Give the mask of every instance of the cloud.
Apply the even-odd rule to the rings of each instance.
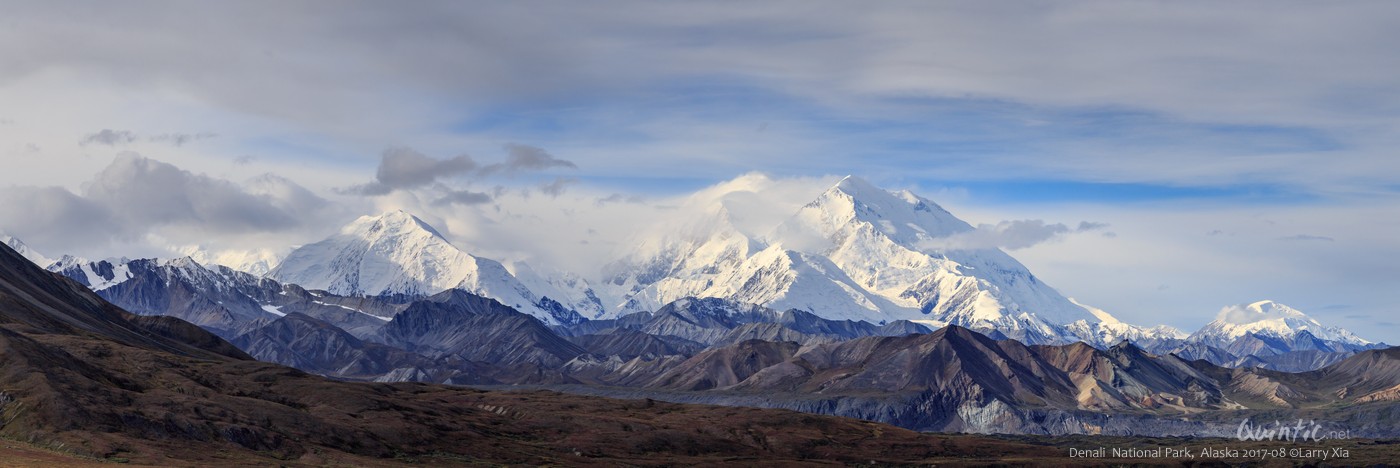
[[[0,229],[31,244],[47,247],[75,245],[97,241],[105,242],[113,233],[121,228],[121,224],[113,220],[109,212],[99,204],[59,187],[10,187],[0,189]],[[52,252],[55,257],[67,252]]]
[[[87,135],[79,141],[79,144],[84,146],[96,144],[100,145],[113,146],[134,142],[138,139],[136,135],[129,131],[119,130],[103,129],[103,130]]]
[[[543,170],[553,168],[561,168],[578,169],[577,165],[573,162],[556,158],[541,148],[522,144],[510,143],[504,146],[508,156],[505,162],[489,165],[480,170],[483,177],[496,173],[514,174],[518,172],[530,170]]]
[[[383,195],[395,190],[421,187],[432,183],[440,179],[469,174],[478,168],[477,163],[468,155],[463,154],[455,157],[441,160],[430,157],[408,147],[392,147],[382,153],[375,181],[365,184],[350,187],[345,192],[363,195]]]
[[[342,189],[343,193],[371,196],[385,195],[392,191],[420,188],[448,178],[469,176],[479,179],[498,174],[515,175],[522,172],[543,170],[553,168],[578,168],[573,162],[556,158],[544,150],[533,146],[512,143],[505,146],[507,157],[504,162],[481,166],[469,155],[463,154],[452,158],[439,160],[407,147],[395,147],[384,151],[374,181]],[[472,204],[484,202],[478,197],[463,192],[450,194],[439,201],[455,204]],[[547,195],[556,196],[563,193],[564,187],[576,179],[559,178],[540,187]]]
[[[244,155],[237,156],[233,159],[233,163],[240,166],[249,165],[256,161],[257,157],[250,155]]]
[[[177,147],[181,147],[188,143],[218,137],[215,133],[204,132],[198,133],[167,133],[149,136],[144,138],[133,132],[125,130],[105,129],[85,136],[78,142],[82,146],[95,145],[116,146],[128,144],[141,140],[157,143],[164,143]]]
[[[177,147],[196,141],[215,138],[219,135],[212,133],[205,132],[203,133],[169,133],[151,136],[146,139],[152,142],[167,143]]]
[[[1277,240],[1286,241],[1312,241],[1335,242],[1334,238],[1326,236],[1310,235],[1304,234],[1295,235],[1276,238]]]
[[[999,248],[1011,250],[1022,249],[1057,239],[1066,235],[1103,229],[1109,225],[1102,223],[1083,221],[1074,228],[1061,223],[1048,224],[1042,220],[1032,220],[1014,220],[1002,221],[994,225],[988,224],[979,224],[974,230],[934,239],[921,243],[918,247],[929,250],[958,249],[980,249]]]
[[[248,194],[260,197],[274,207],[295,216],[305,216],[323,211],[330,208],[330,202],[291,180],[273,173],[266,173],[249,180],[243,184],[243,188]]]
[[[564,178],[560,177],[548,183],[541,185],[540,188],[541,192],[552,197],[557,197],[563,194],[568,185],[577,183],[579,179],[573,178]]]
[[[629,195],[621,193],[613,193],[605,197],[600,197],[595,199],[595,205],[600,206],[606,205],[612,203],[643,203],[646,199],[637,195]]]
[[[319,233],[336,226],[347,207],[327,201],[285,177],[267,173],[241,184],[196,173],[130,152],[123,152],[75,193],[60,187],[12,187],[0,191],[0,228],[56,254],[107,255],[168,255],[164,250],[171,245],[197,244],[215,247],[226,245],[262,247],[292,245],[284,239],[310,232]],[[118,244],[127,247],[119,252],[107,251]]]
[[[466,190],[452,190],[445,195],[433,201],[433,205],[441,206],[456,205],[476,205],[490,203],[493,199],[491,194]]]
[[[226,232],[280,230],[295,226],[298,222],[292,214],[274,205],[268,197],[257,196],[228,181],[186,171],[170,164],[142,157],[133,153],[124,153],[83,187],[83,197],[101,205],[116,217],[124,221],[133,229],[156,225],[190,223],[201,228]],[[289,181],[275,181],[286,186]]]

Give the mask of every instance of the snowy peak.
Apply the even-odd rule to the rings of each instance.
[[[574,309],[559,302],[562,298],[543,296],[531,290],[497,261],[468,254],[452,244],[436,229],[407,212],[396,210],[377,216],[364,216],[348,224],[339,233],[319,242],[303,246],[291,252],[268,276],[280,282],[294,284],[311,289],[322,289],[335,294],[372,296],[390,294],[413,296],[427,296],[451,289],[460,289],[493,299],[549,323],[573,323],[583,319]]]
[[[845,177],[774,230],[773,241],[805,253],[825,257],[862,289],[885,299],[902,311],[886,310],[889,315],[910,319],[929,319],[976,329],[1006,329],[1015,332],[1033,328],[1068,339],[1056,328],[1081,320],[1096,324],[1104,319],[1073,303],[1039,281],[1019,262],[998,249],[974,249],[933,251],[923,248],[937,240],[973,230],[972,226],[930,201],[908,192],[889,192],[857,177]],[[908,310],[916,311],[916,315],[906,315]]]
[[[377,216],[363,216],[342,228],[341,234],[355,236],[367,239],[406,236],[418,236],[427,235],[446,241],[445,237],[433,227],[417,217],[402,210],[392,210]]]
[[[368,295],[391,294],[430,295],[456,286],[462,281],[475,276],[478,269],[476,259],[455,247],[435,229],[414,216],[396,209],[378,216],[363,216],[344,227],[338,234],[324,240],[295,249],[268,275],[279,281],[346,295]]]
[[[896,192],[886,191],[856,176],[847,176],[813,202],[803,207],[793,220],[828,235],[854,222],[866,223],[896,242],[911,247],[922,241],[972,230],[972,226],[953,215],[935,203],[906,191]]]
[[[41,267],[46,267],[55,261],[43,255],[33,249],[19,239],[4,234],[0,234],[0,242],[2,242],[32,262]]]
[[[890,192],[854,176],[843,178],[770,228],[761,241],[751,238],[729,221],[732,206],[723,203],[728,197],[711,195],[722,203],[693,210],[696,215],[686,222],[670,222],[659,246],[643,244],[609,276],[606,286],[622,300],[606,302],[621,305],[608,315],[654,309],[682,297],[718,297],[780,309],[801,309],[828,319],[865,320],[875,324],[904,319],[953,324],[1046,342],[1069,342],[1078,337],[1065,326],[1080,321],[1089,324],[1115,320],[1106,313],[1096,313],[1073,303],[1040,281],[1009,255],[997,249],[929,251],[920,247],[936,240],[974,229],[933,202],[906,191]]]
[[[1285,322],[1292,319],[1315,323],[1317,322],[1294,308],[1268,300],[1248,304],[1223,308],[1217,316],[1216,320],[1226,323],[1242,325],[1260,322]]]
[[[202,265],[219,265],[260,277],[265,276],[289,253],[290,249],[277,250],[264,248],[245,250],[211,250],[199,245],[189,245],[171,248],[176,252],[182,255],[190,257]]]
[[[1214,320],[1192,335],[1189,339],[1210,344],[1225,344],[1249,335],[1292,340],[1306,333],[1321,340],[1357,346],[1365,346],[1372,343],[1344,329],[1326,326],[1296,309],[1268,300],[1246,304],[1224,307]]]

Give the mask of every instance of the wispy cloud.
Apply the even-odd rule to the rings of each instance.
[[[1066,235],[1104,229],[1108,224],[1084,221],[1073,227],[1060,223],[1048,223],[1043,220],[1014,220],[1002,221],[996,224],[980,224],[974,230],[929,240],[921,244],[921,248],[932,250],[959,249],[981,249],[1000,248],[1012,250],[1022,249],[1060,238]]]
[[[504,162],[490,165],[483,167],[480,172],[483,177],[498,173],[511,174],[529,170],[542,170],[552,168],[559,168],[578,169],[577,165],[570,161],[559,159],[540,148],[532,146],[512,143],[506,145],[507,158]]]
[[[120,130],[103,129],[103,130],[84,136],[79,142],[80,145],[99,145],[114,146],[133,142],[137,140],[136,135],[129,131]]]
[[[507,156],[505,161],[481,166],[471,156],[464,154],[444,159],[436,159],[408,147],[396,147],[383,151],[374,181],[341,189],[341,193],[369,196],[381,196],[396,190],[415,189],[456,178],[480,179],[497,175],[513,176],[525,172],[543,171],[553,168],[577,169],[577,165],[569,161],[556,158],[541,148],[513,143],[505,146]],[[480,192],[448,188],[448,193],[436,200],[438,204],[474,204],[490,202],[490,195]],[[572,178],[558,178],[539,187],[543,193],[556,197],[562,193],[567,185],[578,181]]]
[[[131,131],[123,130],[104,129],[84,136],[79,141],[79,145],[84,146],[94,145],[113,146],[119,146],[141,141],[147,141],[157,143],[162,143],[180,147],[195,141],[214,138],[219,135],[210,132],[192,133],[164,133],[142,137]]]
[[[1303,234],[1298,234],[1296,235],[1280,237],[1277,240],[1286,241],[1312,241],[1335,242],[1334,238],[1328,236],[1324,236]]]

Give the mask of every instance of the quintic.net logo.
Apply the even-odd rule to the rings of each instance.
[[[1350,430],[1325,426],[1313,420],[1298,419],[1295,423],[1289,424],[1276,420],[1270,423],[1256,425],[1253,421],[1247,418],[1238,425],[1236,436],[1239,441],[1281,441],[1293,443],[1319,442],[1331,439],[1351,439]]]

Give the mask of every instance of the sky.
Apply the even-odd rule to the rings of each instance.
[[[1400,2],[786,2],[121,2],[0,2],[0,228],[49,256],[171,256],[197,248],[213,251],[277,250],[318,240],[358,216],[398,208],[416,213],[473,253],[587,273],[634,245],[638,236],[681,215],[686,205],[733,184],[760,184],[772,194],[750,215],[759,225],[808,200],[848,173],[888,188],[913,190],[972,223],[1027,235],[1000,245],[1060,292],[1131,322],[1196,329],[1226,306],[1271,298],[1373,340],[1400,343],[1400,91]]]

